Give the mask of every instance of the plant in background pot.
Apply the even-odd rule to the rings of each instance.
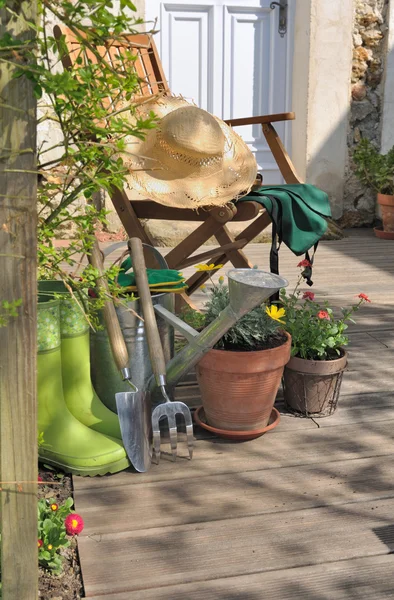
[[[343,347],[347,345],[349,340],[346,334],[347,322],[353,322],[352,316],[364,303],[371,302],[363,292],[358,295],[358,301],[348,308],[341,308],[341,317],[335,317],[327,301],[321,304],[315,301],[315,295],[309,291],[301,292],[300,287],[302,279],[301,275],[292,295],[287,295],[285,291],[281,290],[281,305],[286,309],[286,329],[292,338],[291,358],[284,370],[283,383],[285,405],[291,411],[305,416],[322,417],[331,415],[336,409],[343,373],[347,364],[347,354]],[[306,268],[308,261],[304,260],[298,265]]]
[[[196,368],[207,427],[222,436],[234,439],[251,439],[260,435],[279,422],[279,415],[273,407],[285,365],[290,357],[291,337],[282,328],[284,311],[275,306],[270,308],[262,305],[241,318],[221,339],[216,346],[201,359]],[[208,292],[211,296],[205,306],[205,325],[210,324],[229,303],[228,287],[220,282]],[[199,423],[199,412],[196,419]]]
[[[394,147],[386,154],[380,154],[373,144],[368,139],[364,138],[360,142],[354,152],[353,159],[356,166],[355,174],[362,183],[377,193],[377,201],[380,206],[383,225],[383,230],[375,227],[374,231],[377,236],[386,239],[394,239]]]

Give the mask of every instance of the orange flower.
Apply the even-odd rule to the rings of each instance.
[[[361,294],[358,294],[358,298],[360,298],[360,299],[370,303],[371,301],[367,295],[363,293],[359,293]]]
[[[320,319],[330,320],[330,316],[328,312],[324,310],[320,310],[317,314],[317,317]]]

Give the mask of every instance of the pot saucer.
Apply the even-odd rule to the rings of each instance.
[[[275,428],[280,423],[280,415],[277,409],[273,408],[270,416],[268,425],[260,430],[242,431],[224,430],[209,425],[206,421],[204,410],[202,404],[194,411],[194,419],[197,425],[215,434],[220,437],[235,441],[247,441],[259,437],[268,431]]]
[[[394,240],[394,232],[385,231],[381,228],[378,227],[374,228],[374,232],[377,237],[381,239],[392,240]]]

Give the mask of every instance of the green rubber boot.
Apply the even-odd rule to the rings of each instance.
[[[118,417],[102,403],[92,386],[90,372],[90,333],[88,324],[81,308],[65,287],[62,281],[40,281],[39,286],[40,291],[61,294],[60,305],[60,322],[63,389],[65,401],[71,413],[82,423],[92,429],[99,432],[121,440],[121,432]]]
[[[60,341],[60,316],[59,299],[39,298],[37,319],[38,327],[37,386],[38,396],[38,432],[43,434],[44,443],[39,446],[39,461],[73,474],[92,476],[118,472],[128,467],[129,463],[124,449],[120,441],[92,430],[84,425],[71,414],[64,400],[62,377],[62,365]]]

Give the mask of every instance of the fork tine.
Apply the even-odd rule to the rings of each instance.
[[[186,425],[186,427],[187,441],[189,453],[189,459],[191,460],[193,456],[194,441],[193,430],[193,426],[193,424]]]
[[[153,441],[155,456],[156,460],[156,464],[159,464],[160,460],[160,453],[161,455],[160,448],[160,441],[161,443],[160,436],[160,430],[153,430]]]
[[[168,420],[169,430],[170,442],[173,459],[173,461],[176,461],[177,453],[177,428],[175,418],[175,413],[173,414],[168,414]]]

